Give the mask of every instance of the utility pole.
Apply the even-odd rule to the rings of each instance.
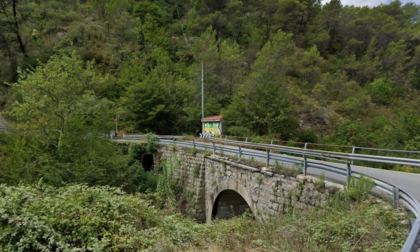
[[[201,65],[201,83],[202,99],[202,118],[204,118],[204,63],[202,60]]]

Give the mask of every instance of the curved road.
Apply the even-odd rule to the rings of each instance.
[[[390,183],[402,189],[413,196],[420,203],[420,174],[407,173],[388,170],[357,166],[351,165],[352,170]],[[308,168],[307,173],[310,175],[319,175],[324,173],[327,180],[343,183],[347,181],[344,176],[340,176],[334,173],[314,168]],[[224,155],[237,156],[233,153],[238,151],[238,147],[234,146],[224,145]],[[207,149],[212,151],[212,144],[203,142],[196,143],[196,148],[203,150]],[[300,157],[288,156],[284,154],[272,153],[269,156],[286,156],[291,159],[295,160],[296,163],[300,163],[304,160]],[[328,164],[341,167],[346,170],[346,164],[330,163],[332,162],[309,160],[318,163]],[[243,147],[242,146],[242,151],[251,152],[257,154],[266,155],[265,151],[260,151]],[[181,141],[176,141],[177,145],[191,148],[191,143],[186,144]],[[266,158],[255,158],[256,162],[266,163]],[[167,144],[172,144],[172,141],[168,140],[161,142]],[[270,159],[270,165],[274,165],[275,161]],[[248,158],[245,155],[244,158]]]

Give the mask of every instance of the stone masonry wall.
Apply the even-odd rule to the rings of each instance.
[[[324,207],[327,203],[330,195],[342,190],[344,186],[313,177],[301,175],[293,176],[283,172],[275,170],[271,167],[258,168],[243,164],[234,159],[217,155],[205,155],[201,152],[196,152],[191,149],[179,148],[175,148],[171,146],[162,146],[158,153],[160,159],[168,158],[175,155],[181,161],[180,166],[175,175],[179,184],[183,186],[187,191],[194,192],[193,200],[195,204],[192,212],[196,217],[198,222],[210,221],[213,207],[218,194],[224,190],[234,190],[240,194],[247,202],[256,218],[260,220],[266,220],[284,213],[288,213],[294,209],[309,210],[315,207]]]
[[[206,221],[205,202],[205,193],[204,189],[205,185],[204,176],[205,178],[204,169],[204,154],[199,152],[194,153],[191,149],[175,147],[176,146],[162,146],[154,157],[160,162],[166,159],[176,157],[180,162],[179,168],[175,171],[174,178],[177,182],[178,185],[183,187],[185,191],[193,193],[192,203],[193,207],[191,210],[197,221],[201,223]]]
[[[242,196],[248,195],[251,200],[248,203],[255,216],[259,219],[266,220],[270,217],[274,217],[284,213],[288,213],[294,209],[310,210],[314,207],[323,207],[326,205],[330,195],[335,193],[340,190],[343,190],[343,186],[332,182],[324,181],[314,177],[301,175],[293,176],[278,172],[274,172],[272,167],[260,169],[240,164],[234,159],[223,157],[216,155],[212,155],[205,158],[205,173],[206,197],[213,198],[210,200],[213,204],[219,190],[215,189],[217,185],[226,181],[230,182],[224,184],[232,184],[237,187],[237,190],[242,190]]]

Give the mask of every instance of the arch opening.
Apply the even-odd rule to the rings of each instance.
[[[212,211],[212,219],[229,219],[234,217],[239,216],[247,212],[251,213],[251,209],[245,200],[240,194],[233,190],[223,190],[217,197],[214,203]]]
[[[145,171],[149,171],[153,169],[154,165],[154,159],[152,154],[147,153],[143,155],[142,160],[142,164],[143,168]]]

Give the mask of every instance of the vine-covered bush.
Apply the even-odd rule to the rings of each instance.
[[[48,187],[10,187],[2,185],[0,189],[0,246],[3,251],[70,251],[102,251],[106,250],[113,251],[126,249],[143,248],[149,246],[147,236],[153,236],[153,232],[148,229],[158,225],[160,221],[156,212],[145,200],[135,196],[125,194],[122,190],[108,187],[90,187],[83,185],[76,185],[56,189]]]
[[[159,146],[159,141],[158,136],[152,133],[148,133],[147,135],[147,139],[146,148],[147,152],[156,152],[158,150]]]
[[[119,189],[108,187],[89,187],[85,185],[75,185],[58,188],[39,186],[29,186],[11,187],[0,184],[0,251],[177,251],[306,251],[338,251],[343,249],[347,251],[395,251],[401,248],[406,236],[403,231],[407,228],[400,223],[407,217],[374,201],[370,204],[362,204],[348,201],[341,197],[334,198],[326,209],[316,209],[312,211],[294,211],[265,223],[258,223],[246,215],[229,220],[218,220],[210,224],[197,224],[190,219],[176,213],[173,207],[161,209],[152,206],[143,194],[129,195]],[[153,198],[155,194],[146,197]]]

